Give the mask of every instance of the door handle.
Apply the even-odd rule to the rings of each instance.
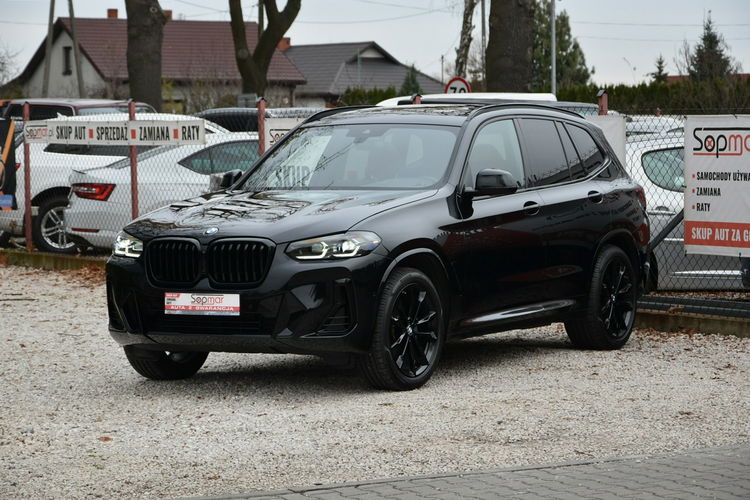
[[[675,211],[663,206],[658,206],[653,209],[647,211],[648,215],[667,216],[672,216],[677,215]]]
[[[523,210],[526,215],[534,215],[538,214],[540,210],[540,206],[537,202],[531,201],[526,201],[523,206]]]
[[[588,199],[597,204],[602,202],[603,200],[603,194],[597,191],[593,190],[589,191],[587,195]]]

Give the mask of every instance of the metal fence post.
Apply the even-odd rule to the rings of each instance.
[[[28,142],[24,139],[24,193],[25,197],[24,206],[24,231],[27,251],[30,252],[33,250],[32,225],[32,213],[30,164],[30,147]],[[23,106],[22,117],[23,115],[24,127],[30,120],[30,105],[26,101]],[[11,129],[9,133],[13,134]]]
[[[599,110],[599,115],[608,115],[608,98],[606,89],[602,89],[597,93]]]
[[[137,219],[139,211],[138,206],[138,187],[137,164],[137,147],[134,145],[129,146],[131,187],[131,215],[132,219]],[[132,121],[136,120],[135,111],[136,107],[135,102],[131,97],[128,102],[128,106],[129,120]]]
[[[262,156],[265,152],[266,147],[265,140],[265,117],[266,103],[264,97],[259,97],[257,101],[258,123],[258,140],[259,154]]]

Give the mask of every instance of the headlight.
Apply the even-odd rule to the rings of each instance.
[[[122,231],[117,237],[114,246],[114,255],[135,258],[140,256],[143,251],[143,242],[140,240]]]
[[[371,252],[381,243],[381,239],[375,233],[358,231],[294,242],[289,245],[286,251],[288,255],[298,260],[314,260],[335,259],[355,257],[366,255]]]

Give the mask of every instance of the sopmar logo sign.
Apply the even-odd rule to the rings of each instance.
[[[687,116],[685,128],[685,144],[684,239],[686,253],[735,256],[750,256],[750,116],[736,115],[721,115],[711,116]]]
[[[750,127],[746,128],[733,128],[712,127],[708,128],[697,128],[693,130],[693,137],[697,143],[692,150],[694,156],[713,156],[717,158],[723,156],[741,156],[746,153],[750,154]]]

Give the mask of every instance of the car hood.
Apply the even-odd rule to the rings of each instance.
[[[128,233],[145,241],[162,236],[192,237],[202,241],[223,237],[255,237],[271,239],[276,244],[346,231],[359,222],[375,214],[432,196],[437,190],[364,190],[352,191],[330,190],[247,192],[243,193],[222,192],[212,193],[175,203],[145,215],[124,228]]]

